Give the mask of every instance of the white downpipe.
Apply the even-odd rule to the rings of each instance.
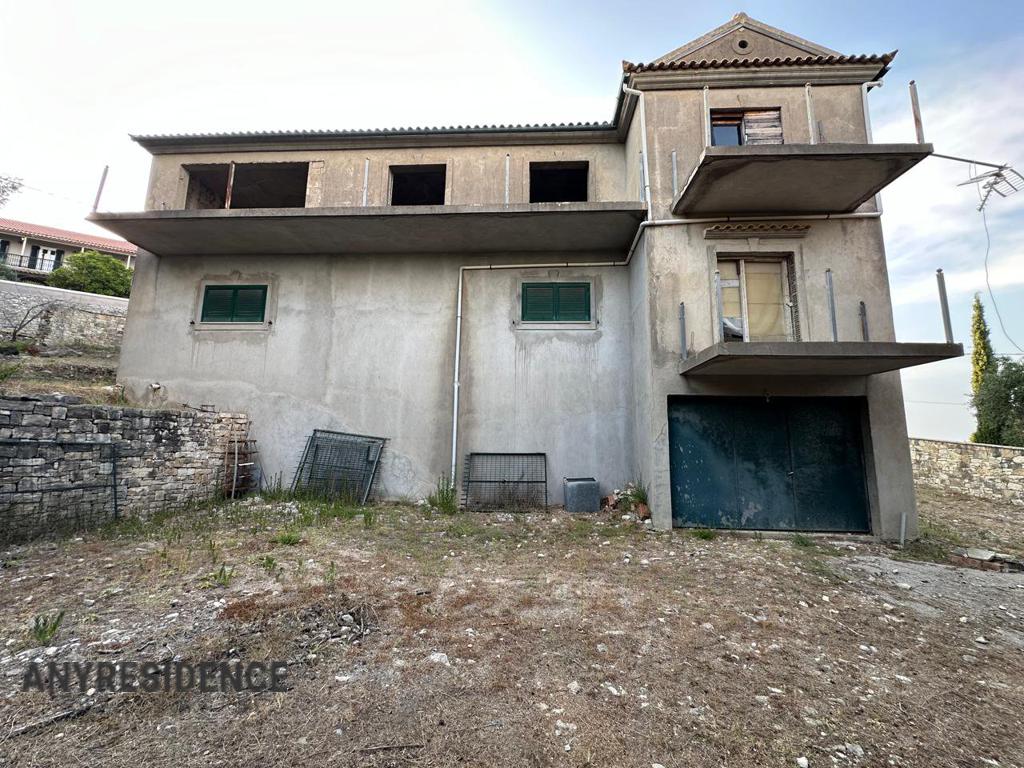
[[[873,133],[869,111],[868,98],[868,91],[873,87],[881,87],[884,83],[881,81],[863,83],[861,88],[862,92],[862,100],[866,139],[867,144],[873,144]],[[883,207],[880,193],[876,193],[874,197],[875,208],[880,215],[883,211]]]
[[[456,479],[458,448],[458,427],[460,392],[461,346],[464,281],[466,271],[479,271],[521,269],[628,267],[642,235],[646,228],[695,224],[749,221],[771,221],[879,218],[881,214],[877,212],[788,216],[754,216],[656,220],[648,219],[640,223],[624,260],[596,262],[571,262],[529,263],[485,265],[460,265],[457,292],[455,349],[453,379],[453,409],[451,431],[451,455],[450,480],[454,484]]]
[[[653,207],[650,183],[650,171],[644,93],[639,90],[631,88],[623,84],[622,89],[625,94],[633,95],[638,97],[638,106],[641,137],[642,169],[643,178],[641,182],[644,190],[644,197],[647,207],[647,221],[652,221]]]

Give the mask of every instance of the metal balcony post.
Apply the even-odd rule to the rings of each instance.
[[[948,300],[943,270],[939,268],[936,273],[940,302],[943,323],[946,343],[950,344],[954,343]]]
[[[838,341],[836,308],[834,293],[833,278],[831,268],[825,270],[825,275],[831,331],[831,339],[834,343]]]

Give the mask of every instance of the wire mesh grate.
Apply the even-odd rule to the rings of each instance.
[[[547,506],[547,482],[546,453],[470,453],[466,458],[463,474],[463,502],[466,507],[481,509],[527,509]]]
[[[292,491],[305,491],[350,499],[361,504],[365,504],[371,492],[386,438],[368,436],[317,429],[309,437],[292,482]]]

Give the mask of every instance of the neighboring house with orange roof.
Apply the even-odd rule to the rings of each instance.
[[[5,264],[27,279],[43,277],[60,266],[67,254],[87,250],[92,250],[117,258],[129,268],[133,267],[137,248],[129,242],[116,238],[98,236],[4,218],[0,218],[0,263]]]

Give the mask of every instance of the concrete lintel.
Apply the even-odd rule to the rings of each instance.
[[[719,342],[682,361],[679,368],[680,374],[690,376],[716,375],[785,376],[856,376],[871,375],[962,356],[962,344],[883,342]]]
[[[326,208],[167,210],[125,213],[94,213],[89,219],[154,254],[163,256],[249,254],[255,255],[383,253],[608,252],[624,255],[645,215],[645,205],[635,202],[524,204],[505,206],[410,206]]]
[[[675,215],[765,215],[850,213],[934,151],[931,144],[844,144],[804,144],[717,146],[705,148],[684,186],[673,202],[672,210]]]

